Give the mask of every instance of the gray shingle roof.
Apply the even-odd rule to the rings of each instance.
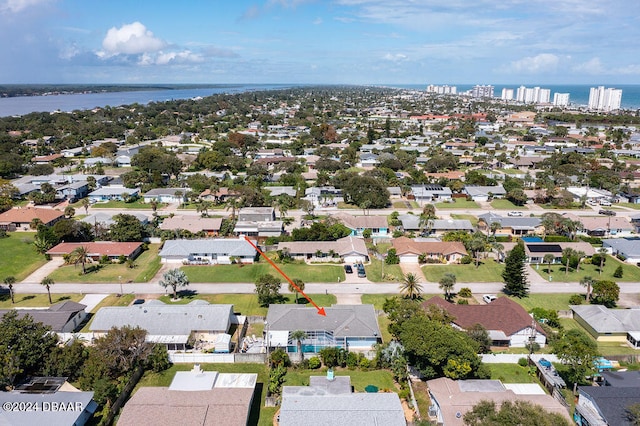
[[[601,305],[570,305],[571,309],[593,328],[597,333],[616,333],[636,331],[640,331],[640,309],[609,309]]]
[[[622,254],[628,258],[633,258],[640,257],[640,239],[604,239],[603,243],[606,248],[608,246],[613,248],[617,252]]]
[[[640,403],[640,387],[622,387],[604,386],[600,387],[594,386],[580,386],[579,392],[589,395],[590,399],[595,403],[608,425],[617,426],[632,425],[627,416],[627,408],[631,405]]]
[[[256,250],[243,238],[241,239],[206,239],[184,240],[166,240],[160,253],[160,257],[179,257],[177,256],[187,257],[191,254],[198,253],[207,254],[214,254],[228,256],[233,256],[250,257],[256,255]]]
[[[93,400],[94,392],[75,392],[59,391],[54,393],[35,394],[11,392],[0,392],[0,404],[5,402],[24,403],[39,402],[39,410],[24,410],[10,411],[0,410],[0,424],[5,425],[70,425],[77,424],[76,421],[80,420],[85,411],[93,413],[98,406]],[[64,404],[65,407],[74,407],[70,410],[65,410],[61,409],[55,410],[50,409],[46,410],[43,409],[44,405],[51,407],[54,402],[59,404]]]
[[[16,310],[18,314],[18,318],[22,318],[27,315],[31,316],[35,322],[39,322],[50,327],[53,331],[60,332],[69,321],[72,318],[79,312],[84,310],[87,306],[82,304],[71,301],[65,301],[54,304],[47,309],[20,309]],[[0,318],[12,310],[13,309],[2,309],[0,312]]]
[[[90,326],[90,331],[107,331],[113,327],[120,327],[127,325],[144,329],[151,335],[189,335],[193,330],[228,332],[233,312],[233,305],[227,304],[212,304],[198,300],[185,305],[168,305],[158,301],[150,301],[144,304],[125,307],[102,307],[96,314]]]
[[[533,217],[504,217],[490,212],[478,216],[478,219],[483,221],[489,225],[494,222],[500,223],[502,228],[525,229],[534,229],[541,225],[541,219]]]
[[[325,309],[326,316],[318,315],[317,310],[313,308],[301,307],[293,305],[270,305],[267,317],[270,331],[293,331],[297,330],[314,331],[324,330],[333,332],[335,337],[377,337],[381,335],[373,305],[334,305]]]

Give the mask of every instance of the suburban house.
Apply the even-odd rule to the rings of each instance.
[[[297,330],[304,330],[307,336],[301,343],[302,353],[317,353],[325,347],[340,347],[346,350],[368,353],[373,350],[375,343],[382,343],[382,337],[373,305],[335,305],[325,308],[326,316],[320,316],[315,308],[296,305],[272,304],[269,308],[265,324],[265,341],[268,347],[273,349],[280,348],[285,349],[289,353],[297,353],[297,341],[290,338],[291,333]]]
[[[177,371],[169,387],[140,387],[126,403],[122,410],[118,419],[118,425],[123,426],[156,425],[217,426],[244,426],[248,424],[257,381],[257,373],[220,373],[213,371],[203,371],[197,363],[191,371]]]
[[[492,234],[491,227],[492,222],[500,225],[494,234],[497,236],[506,236],[517,237],[529,235],[538,235],[544,233],[544,227],[540,218],[530,217],[505,217],[492,212],[478,215],[478,229],[486,234]]]
[[[452,325],[457,329],[466,330],[479,323],[487,330],[492,341],[492,346],[517,347],[525,347],[529,342],[533,341],[543,347],[546,343],[546,334],[537,322],[517,303],[506,297],[500,297],[490,303],[481,305],[459,305],[448,302],[438,296],[434,296],[423,303],[423,307],[436,306],[443,309],[454,317]]]
[[[114,216],[121,214],[125,214],[130,215],[136,217],[140,223],[145,224],[149,223],[149,218],[146,214],[138,213],[117,211],[115,212],[102,212],[94,213],[79,220],[85,222],[91,225],[95,226],[99,224],[105,226],[109,226],[115,223]]]
[[[210,190],[212,189],[207,189],[202,192],[199,196],[200,200],[209,201],[216,203],[224,203],[228,199],[238,195],[230,191],[228,187],[220,187],[215,191]]]
[[[65,377],[28,377],[26,381],[17,385],[15,389],[9,392],[0,392],[0,404],[21,407],[31,407],[35,409],[18,409],[10,410],[4,409],[0,411],[0,424],[7,425],[66,425],[83,426],[90,421],[98,405],[93,399],[94,391],[81,391],[67,382]]]
[[[393,392],[370,393],[364,392],[353,393],[350,376],[334,376],[333,371],[329,371],[326,376],[309,376],[309,386],[284,386],[282,390],[282,401],[280,407],[279,426],[296,426],[316,423],[316,419],[321,419],[323,425],[366,425],[403,426],[407,424],[402,406],[398,395]]]
[[[576,220],[582,223],[582,228],[581,232],[590,236],[602,237],[605,236],[612,236],[623,237],[632,235],[635,231],[634,227],[626,217],[620,216],[585,216],[565,215],[573,220]]]
[[[80,199],[86,197],[89,192],[89,187],[88,182],[84,181],[76,181],[61,186],[56,189],[56,199],[67,199],[71,202],[75,202]]]
[[[450,188],[439,185],[422,185],[418,186],[411,186],[411,194],[417,202],[421,205],[424,203],[439,202],[448,202],[452,200],[452,192]]]
[[[506,191],[502,185],[492,186],[480,186],[466,185],[463,190],[466,195],[474,201],[479,202],[486,202],[496,198],[502,198],[506,195]]]
[[[603,239],[603,248],[607,249],[608,252],[615,256],[624,259],[625,263],[637,264],[640,260],[640,239],[634,238],[621,238],[617,239]]]
[[[27,315],[31,316],[35,322],[40,322],[46,326],[51,327],[52,331],[60,333],[70,333],[74,332],[86,317],[85,305],[68,300],[51,305],[45,309],[38,308],[28,309],[0,309],[0,319],[7,313],[13,311],[17,312],[19,319]]]
[[[30,225],[34,219],[38,219],[43,225],[51,226],[64,217],[64,213],[58,210],[46,208],[28,207],[15,207],[0,214],[0,229],[8,231],[14,231],[19,229],[26,230],[30,229]]]
[[[260,237],[264,238],[272,236],[280,236],[284,229],[284,223],[276,219],[275,209],[272,207],[246,207],[239,210],[236,224],[233,231],[235,235],[243,235],[255,237]]]
[[[628,410],[632,405],[640,404],[640,377],[638,371],[619,371],[615,372],[601,372],[604,382],[604,386],[578,386],[578,398],[575,408],[574,419],[577,424],[582,426],[601,425],[631,425]]]
[[[439,426],[464,426],[463,418],[465,413],[472,410],[475,405],[482,401],[493,401],[498,407],[504,402],[526,401],[543,407],[545,411],[552,412],[562,415],[569,423],[570,419],[568,411],[557,399],[545,393],[544,389],[539,384],[531,383],[527,384],[523,383],[505,384],[498,380],[453,380],[449,378],[444,377],[427,381],[428,390],[431,403],[429,410],[429,418],[435,420]]]
[[[447,242],[421,241],[421,239],[412,239],[405,237],[400,237],[392,240],[393,249],[396,249],[396,253],[400,259],[400,263],[419,263],[419,259],[420,255],[425,255],[427,259],[432,259],[437,260],[443,263],[458,263],[462,257],[467,255],[467,251],[461,242]]]
[[[187,200],[186,195],[190,190],[189,188],[156,188],[150,190],[143,195],[144,202],[148,203],[155,200],[156,201],[164,203],[183,203]]]
[[[182,215],[180,216],[166,217],[158,228],[164,230],[185,230],[195,234],[202,232],[209,236],[218,236],[222,223],[222,218],[204,218],[199,216],[187,215]]]
[[[151,300],[142,304],[123,307],[104,307],[98,310],[91,323],[90,330],[96,338],[106,334],[111,328],[124,326],[139,327],[147,331],[147,341],[166,345],[168,350],[184,350],[190,346],[190,339],[198,346],[208,343],[215,352],[226,353],[231,351],[229,330],[232,324],[237,321],[231,304],[210,304],[203,300],[195,300],[187,304],[168,305],[158,300]]]
[[[135,188],[126,188],[122,186],[106,186],[97,189],[88,194],[89,201],[93,203],[100,202],[105,202],[113,200],[122,201],[126,198],[137,197],[140,193],[139,189]]]
[[[607,342],[615,342],[626,343],[635,349],[640,349],[640,308],[628,309],[610,309],[602,305],[570,305],[575,320],[598,341]]]
[[[474,228],[470,221],[465,219],[433,219],[421,224],[421,218],[419,215],[407,214],[398,215],[398,219],[402,222],[402,229],[405,231],[423,231],[430,234],[439,235],[453,231],[462,231],[473,232]]]
[[[332,186],[324,186],[322,187],[310,187],[305,190],[305,195],[302,199],[310,201],[315,207],[336,206],[340,202],[344,201],[342,189],[338,189]]]
[[[183,239],[175,240],[166,240],[159,254],[160,258],[163,263],[201,264],[231,264],[235,260],[242,263],[253,263],[258,253],[244,237],[232,239],[203,239],[187,240]]]
[[[112,261],[117,261],[122,256],[129,259],[135,259],[142,251],[142,243],[138,242],[97,241],[95,242],[66,242],[60,243],[46,252],[52,257],[62,257],[71,253],[79,247],[85,247],[88,253],[88,257],[97,262],[106,255]]]
[[[365,230],[370,230],[372,238],[389,238],[389,225],[385,216],[354,216],[350,214],[342,212],[339,212],[331,215],[331,217],[336,219],[352,231],[350,235],[361,237]]]
[[[292,186],[264,186],[263,189],[269,193],[271,197],[277,197],[280,195],[287,195],[292,197],[296,197],[298,191]]]
[[[333,241],[302,241],[278,242],[277,250],[287,251],[292,258],[302,260],[307,260],[319,262],[324,262],[341,261],[345,263],[364,263],[369,261],[367,248],[363,239],[350,236]]]
[[[577,252],[583,252],[586,257],[592,257],[596,252],[595,248],[590,244],[582,241],[577,242],[559,242],[555,243],[535,242],[525,242],[524,244],[526,257],[526,262],[532,264],[544,264],[544,256],[550,254],[555,257],[552,263],[562,263],[563,250],[569,248],[570,248]],[[501,261],[506,255],[518,243],[502,243],[503,247],[503,251],[501,254]]]
[[[579,203],[583,201],[587,202],[598,203],[604,200],[608,200],[612,197],[612,193],[606,190],[584,187],[567,187],[566,190],[572,194],[574,201]]]

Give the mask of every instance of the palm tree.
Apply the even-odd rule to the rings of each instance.
[[[160,285],[165,288],[171,287],[173,291],[173,299],[176,300],[177,298],[177,287],[185,287],[190,284],[185,272],[177,268],[169,270],[163,274],[163,278],[159,282]]]
[[[308,338],[308,336],[305,331],[301,330],[296,330],[290,333],[290,339],[296,341],[297,351],[299,355],[301,361],[303,360],[304,356],[302,349],[302,342],[303,340]]]
[[[45,238],[41,236],[36,236],[34,239],[33,244],[37,252],[41,254],[45,254],[52,246],[51,242],[50,242]]]
[[[481,232],[476,232],[473,236],[469,243],[469,247],[474,254],[476,266],[477,269],[479,266],[479,252],[485,249],[486,245],[486,237]]]
[[[13,276],[7,276],[4,280],[4,284],[7,285],[10,292],[10,296],[11,298],[12,304],[15,303],[14,299],[13,286],[16,282],[16,278]]]
[[[499,222],[491,222],[490,226],[489,226],[492,236],[496,237],[495,236],[495,235],[498,229],[501,229],[501,223]]]
[[[600,260],[599,271],[599,275],[603,274],[602,273],[603,268],[604,264],[606,258],[605,257],[608,253],[607,249],[606,249],[603,247],[598,250],[598,254],[600,254]]]
[[[228,197],[225,203],[226,207],[226,211],[227,210],[231,209],[232,212],[231,217],[231,221],[235,221],[236,209],[240,206],[240,202],[239,198],[235,197],[231,196],[233,197]]]
[[[555,260],[555,256],[553,254],[549,253],[546,253],[543,258],[543,262],[547,264],[548,265],[547,269],[547,273],[550,274],[551,272],[551,265],[554,261]]]
[[[586,301],[589,302],[590,300],[592,287],[596,280],[594,279],[590,276],[584,276],[580,281],[581,285],[586,287],[587,288]]]
[[[82,266],[82,271],[83,275],[86,274],[86,264],[89,258],[89,252],[87,247],[83,246],[79,246],[74,249],[71,253],[70,261],[76,266],[79,262]]]
[[[582,259],[586,257],[586,253],[583,251],[577,251],[573,254],[578,257],[578,261],[577,270],[578,272],[580,269],[580,264],[582,260]]]
[[[453,288],[456,283],[456,275],[451,273],[446,273],[439,282],[439,288],[445,291],[445,298],[450,301]]]
[[[75,209],[71,206],[67,206],[64,211],[65,216],[69,217],[67,218],[72,218],[75,214]]]
[[[51,279],[48,275],[47,277],[43,278],[40,284],[47,288],[49,303],[52,304],[52,301],[50,291],[50,286],[54,284],[56,284],[55,283],[52,278]]]
[[[566,259],[565,270],[565,275],[567,275],[569,270],[570,258],[575,254],[575,250],[569,247],[566,247],[562,252],[563,257]]]
[[[85,209],[85,214],[88,214],[88,210],[90,203],[88,198],[83,198],[81,203],[83,208]]]
[[[298,288],[298,289],[296,289],[290,282],[288,287],[289,291],[294,293],[295,295],[295,303],[298,304],[298,290],[303,291],[304,291],[305,285],[305,284],[301,279],[295,278],[294,280],[293,278],[293,282]]]
[[[159,204],[157,200],[156,199],[152,199],[149,204],[150,204],[151,207],[153,212],[156,212]]]
[[[403,293],[405,298],[413,299],[417,299],[421,297],[422,293],[422,287],[419,283],[419,278],[416,274],[412,273],[406,273],[403,277],[401,285],[401,293]]]

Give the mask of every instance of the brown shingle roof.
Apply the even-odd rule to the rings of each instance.
[[[331,216],[342,222],[346,226],[352,229],[359,229],[388,228],[388,224],[386,216],[354,216],[350,214],[342,212],[337,213]]]
[[[64,213],[57,210],[45,208],[25,207],[27,208],[14,208],[0,214],[0,222],[21,223],[30,223],[35,218],[40,219],[44,224],[48,224],[65,215]]]
[[[442,308],[455,317],[453,323],[466,330],[476,324],[480,324],[488,330],[501,330],[508,336],[512,335],[517,332],[531,326],[532,322],[532,317],[527,313],[523,307],[506,297],[500,297],[489,304],[483,305],[460,305],[450,303],[441,298],[436,296],[424,302],[423,306],[435,305]],[[542,328],[536,322],[536,328],[539,333],[546,334]]]
[[[448,255],[458,253],[465,255],[468,253],[461,242],[425,242],[415,241],[406,237],[400,237],[395,239],[394,239],[392,243],[398,255],[407,254],[420,254],[424,253],[431,254],[437,254]]]

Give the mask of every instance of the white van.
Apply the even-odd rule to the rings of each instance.
[[[600,200],[600,205],[603,206],[611,206],[611,202],[607,200]]]

